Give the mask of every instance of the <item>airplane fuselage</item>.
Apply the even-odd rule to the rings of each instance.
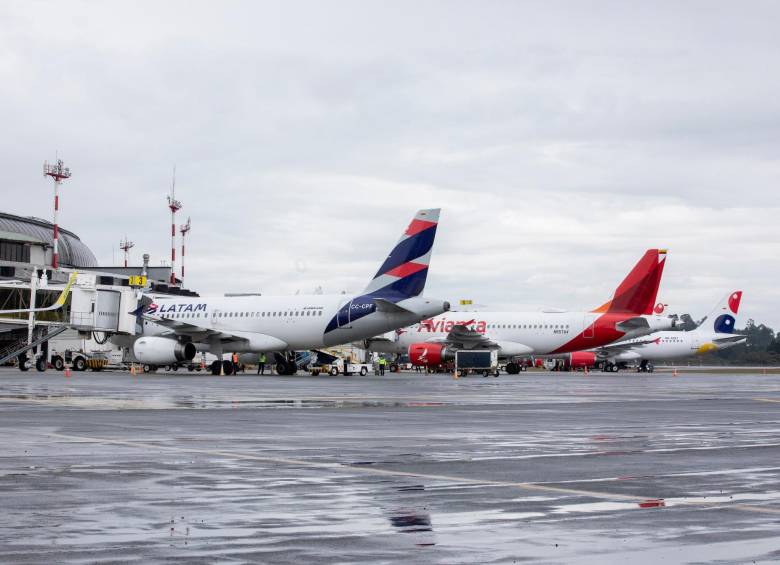
[[[205,297],[192,298],[156,296],[148,314],[164,319],[195,326],[190,332],[199,349],[217,354],[223,351],[252,352],[312,349],[331,346],[365,338],[413,323],[445,309],[444,302],[418,296],[398,301],[399,306],[411,310],[407,313],[378,311],[376,305],[364,296],[332,295],[296,295],[287,296]],[[197,328],[243,338],[222,347],[219,339],[211,338],[206,341],[198,341]],[[149,336],[170,334],[172,328],[144,319],[142,334]]]
[[[621,362],[645,360],[652,361],[682,358],[727,348],[742,342],[737,334],[693,331],[687,332],[659,332],[650,337],[656,338],[648,344],[645,339],[628,350],[606,358],[612,362]],[[627,340],[626,345],[635,340]]]
[[[443,341],[455,325],[464,325],[485,336],[500,346],[499,354],[503,357],[534,354],[539,355],[561,353],[593,348],[610,343],[627,336],[628,332],[616,329],[617,324],[639,317],[633,314],[578,312],[449,312],[414,325],[381,340],[370,341],[370,350],[392,353],[405,353],[414,343]],[[672,323],[669,318],[660,316],[643,316],[648,322],[649,328],[645,330],[632,330],[631,336],[638,336],[670,327]]]

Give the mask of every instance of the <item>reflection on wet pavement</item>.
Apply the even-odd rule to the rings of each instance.
[[[22,375],[0,369],[0,488],[4,509],[0,527],[0,563],[125,561],[340,563],[393,562],[477,563],[523,561],[605,563],[776,561],[780,556],[780,404],[761,400],[780,400],[780,378],[755,375],[635,376],[592,377],[531,374],[490,380],[404,375],[387,378],[212,378],[176,375],[135,378],[120,374],[80,375],[67,381],[56,373]]]

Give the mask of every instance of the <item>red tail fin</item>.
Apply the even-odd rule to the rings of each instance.
[[[621,283],[616,290],[614,296],[610,301],[598,308],[593,312],[627,312],[639,315],[648,315],[653,313],[653,308],[655,304],[666,258],[666,250],[650,249],[643,256],[628,275]]]

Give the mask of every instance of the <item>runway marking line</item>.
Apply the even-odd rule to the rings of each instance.
[[[759,398],[758,398],[753,398],[752,400],[759,402],[776,403],[780,403],[780,399]]]
[[[30,432],[39,435],[71,441],[116,445],[144,449],[152,449],[161,451],[219,456],[236,459],[288,465],[370,475],[404,477],[435,480],[480,486],[511,487],[525,490],[574,495],[606,500],[620,500],[639,503],[659,497],[630,495],[551,486],[537,483],[496,481],[485,479],[480,480],[463,477],[412,472],[350,465],[341,463],[323,462],[315,462],[292,458],[254,455],[237,452],[170,446],[135,441],[70,435],[51,432]],[[748,511],[780,515],[780,508],[763,507],[745,504],[728,504],[727,507]],[[724,503],[710,503],[692,500],[679,505],[700,506],[723,506]],[[637,503],[637,509],[641,508]]]

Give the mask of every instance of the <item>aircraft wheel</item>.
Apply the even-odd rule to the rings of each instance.
[[[28,360],[26,354],[20,354],[18,357],[18,364],[20,371],[25,372],[29,369]]]
[[[37,371],[42,372],[44,372],[47,368],[47,363],[45,357],[40,357],[36,360],[36,364],[35,364]]]
[[[216,360],[211,363],[210,367],[212,375],[216,376],[220,375],[222,362],[218,360]]]
[[[517,363],[511,362],[506,364],[505,370],[508,374],[512,375],[517,374],[520,372],[520,368]]]
[[[223,360],[222,363],[222,371],[224,375],[229,376],[227,375],[232,375],[234,371],[234,369],[232,361],[227,360]]]

